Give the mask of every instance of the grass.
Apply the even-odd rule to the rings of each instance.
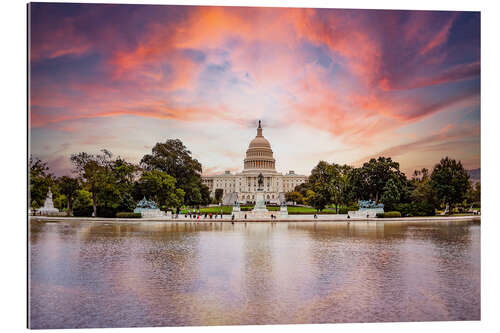
[[[289,214],[336,214],[335,208],[326,208],[321,212],[317,212],[315,208],[310,207],[294,206],[287,207]],[[215,214],[220,214],[221,207],[223,211],[223,214],[227,215],[232,214],[232,206],[222,206],[220,207],[210,207],[200,208],[200,214],[210,213]],[[279,211],[281,207],[277,206],[267,206],[268,211]],[[252,206],[243,205],[239,208],[241,208],[243,212],[245,209],[250,210],[254,207]],[[185,208],[181,210],[180,214],[187,214],[188,209]]]

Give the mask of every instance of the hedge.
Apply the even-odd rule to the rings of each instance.
[[[116,212],[116,217],[119,218],[140,218],[142,217],[141,213],[127,212],[118,212],[117,214]]]
[[[78,217],[88,217],[92,216],[93,211],[93,207],[92,206],[89,206],[85,207],[77,207],[73,208],[73,216]]]
[[[388,212],[382,213],[378,213],[375,215],[379,218],[392,218],[401,217],[401,213],[398,211],[390,211]]]
[[[435,214],[435,210],[434,206],[428,203],[420,203],[412,202],[414,203],[409,203],[399,204],[395,205],[396,210],[400,212],[402,216],[434,216]]]

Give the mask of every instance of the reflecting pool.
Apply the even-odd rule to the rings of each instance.
[[[392,223],[297,222],[283,223],[191,223],[153,222],[145,223],[51,222],[31,221],[29,237],[30,272],[29,291],[30,296],[29,315],[31,328],[53,328],[265,324],[452,320],[480,320],[480,224],[476,222]]]

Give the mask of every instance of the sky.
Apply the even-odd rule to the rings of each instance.
[[[204,175],[241,171],[247,145],[255,137],[258,120],[262,120],[263,134],[271,142],[278,172],[292,171],[308,175],[319,160],[359,166],[374,156],[388,156],[399,162],[403,172],[410,176],[415,169],[432,168],[444,155],[460,160],[467,169],[480,168],[480,13],[470,12],[224,7],[31,3],[30,11],[29,44],[29,121],[31,154],[48,162],[52,172],[59,176],[71,173],[70,155],[79,152],[97,153],[103,148],[136,164],[156,143],[179,138],[202,164]]]

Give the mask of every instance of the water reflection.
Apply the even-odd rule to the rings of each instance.
[[[471,222],[433,223],[270,223],[136,223],[32,222],[30,226],[30,316],[32,328],[47,328],[251,324],[445,320],[477,320],[480,316],[480,225]]]

